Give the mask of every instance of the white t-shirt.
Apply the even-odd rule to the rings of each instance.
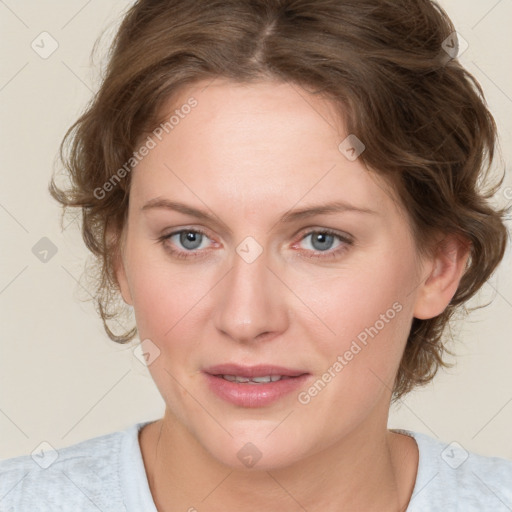
[[[26,455],[0,460],[0,512],[56,512],[60,511],[129,512],[157,512],[149,487],[138,439],[138,431],[150,421],[133,424],[124,430],[103,435],[54,451],[44,445],[32,455]],[[501,458],[482,456],[467,452],[457,443],[445,444],[426,435],[404,430],[396,430],[415,439],[419,449],[419,464],[414,490],[407,512],[449,512],[453,511],[470,512],[477,511],[512,512],[512,461]],[[201,504],[191,504],[191,509],[202,510]]]

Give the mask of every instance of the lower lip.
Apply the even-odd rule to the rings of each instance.
[[[306,374],[299,376],[268,383],[256,384],[239,383],[228,381],[221,377],[205,373],[209,387],[217,396],[235,405],[251,408],[261,407],[272,404],[281,398],[303,386],[310,375]]]

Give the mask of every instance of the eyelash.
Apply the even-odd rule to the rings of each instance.
[[[324,251],[316,251],[308,258],[314,258],[326,260],[334,259],[347,250],[349,246],[353,245],[353,241],[348,237],[329,229],[315,229],[305,233],[299,241],[313,234],[325,234],[339,239],[344,244],[334,250]],[[162,236],[157,239],[158,242],[163,244],[168,251],[175,257],[184,260],[203,256],[199,250],[191,251],[178,251],[165,243],[173,236],[184,232],[200,234],[209,239],[208,235],[200,229],[181,229]]]

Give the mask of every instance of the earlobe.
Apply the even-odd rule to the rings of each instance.
[[[453,235],[447,235],[437,244],[435,253],[430,262],[428,275],[419,288],[413,315],[417,319],[429,319],[439,315],[445,310],[455,294],[465,270],[470,253],[470,242],[459,238]]]

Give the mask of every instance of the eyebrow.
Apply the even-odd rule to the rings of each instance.
[[[294,210],[286,212],[281,218],[280,222],[285,223],[289,223],[318,215],[333,214],[340,213],[348,211],[353,212],[378,215],[378,212],[367,208],[359,207],[343,201],[335,201],[327,203]],[[218,217],[204,211],[179,202],[157,197],[147,202],[141,207],[141,211],[146,211],[156,209],[163,209],[175,211],[207,221],[214,221],[213,217]]]

